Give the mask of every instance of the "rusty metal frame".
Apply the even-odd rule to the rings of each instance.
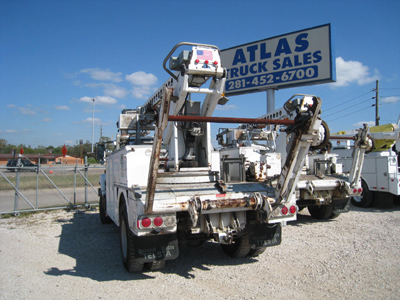
[[[150,163],[146,193],[146,207],[145,214],[153,214],[153,208],[155,191],[159,165],[161,148],[162,144],[162,140],[164,131],[168,124],[168,116],[171,98],[172,93],[172,89],[165,87],[164,90],[160,108],[160,113],[158,117],[157,124],[154,134],[154,138]]]
[[[282,125],[294,125],[296,121],[292,120],[267,119],[245,118],[237,118],[219,117],[215,117],[193,116],[177,116],[169,115],[168,118],[169,121],[193,122],[199,122],[222,123],[241,123],[254,124],[258,124],[275,125],[273,124]]]

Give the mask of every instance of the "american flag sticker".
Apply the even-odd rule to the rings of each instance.
[[[213,51],[209,50],[197,50],[197,58],[203,60],[212,60],[213,58]]]

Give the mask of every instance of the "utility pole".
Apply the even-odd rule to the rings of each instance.
[[[376,96],[374,97],[376,101],[375,104],[375,111],[376,117],[375,122],[375,126],[379,126],[379,119],[380,121],[379,112],[379,80],[376,80],[376,88],[374,89],[376,93]]]
[[[92,143],[91,152],[93,153],[94,137],[94,104],[95,100],[94,98],[92,99],[93,103],[92,119]]]

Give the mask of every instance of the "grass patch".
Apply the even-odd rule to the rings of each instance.
[[[20,172],[19,177],[18,189],[22,191],[23,190],[42,189],[47,189],[54,188],[53,184],[40,172],[38,177],[35,172],[25,173]],[[48,174],[47,175],[54,184],[59,188],[74,188],[74,181],[76,187],[85,187],[85,180],[81,174],[77,173],[75,178],[74,172],[69,171],[67,172],[63,172]],[[100,174],[96,173],[90,174],[87,175],[87,179],[90,183],[95,188],[99,187],[99,178]],[[15,190],[4,178],[0,177],[0,190],[2,191],[11,190]],[[6,174],[7,179],[16,187],[17,185],[17,174],[13,172],[7,173]]]

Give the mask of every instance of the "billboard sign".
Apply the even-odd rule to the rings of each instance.
[[[221,51],[221,58],[223,67],[227,69],[227,79],[225,89],[225,95],[236,95],[268,90],[269,89],[279,89],[330,82],[334,82],[336,78],[335,65],[333,54],[333,49],[330,24],[319,26],[242,45],[226,49]]]

